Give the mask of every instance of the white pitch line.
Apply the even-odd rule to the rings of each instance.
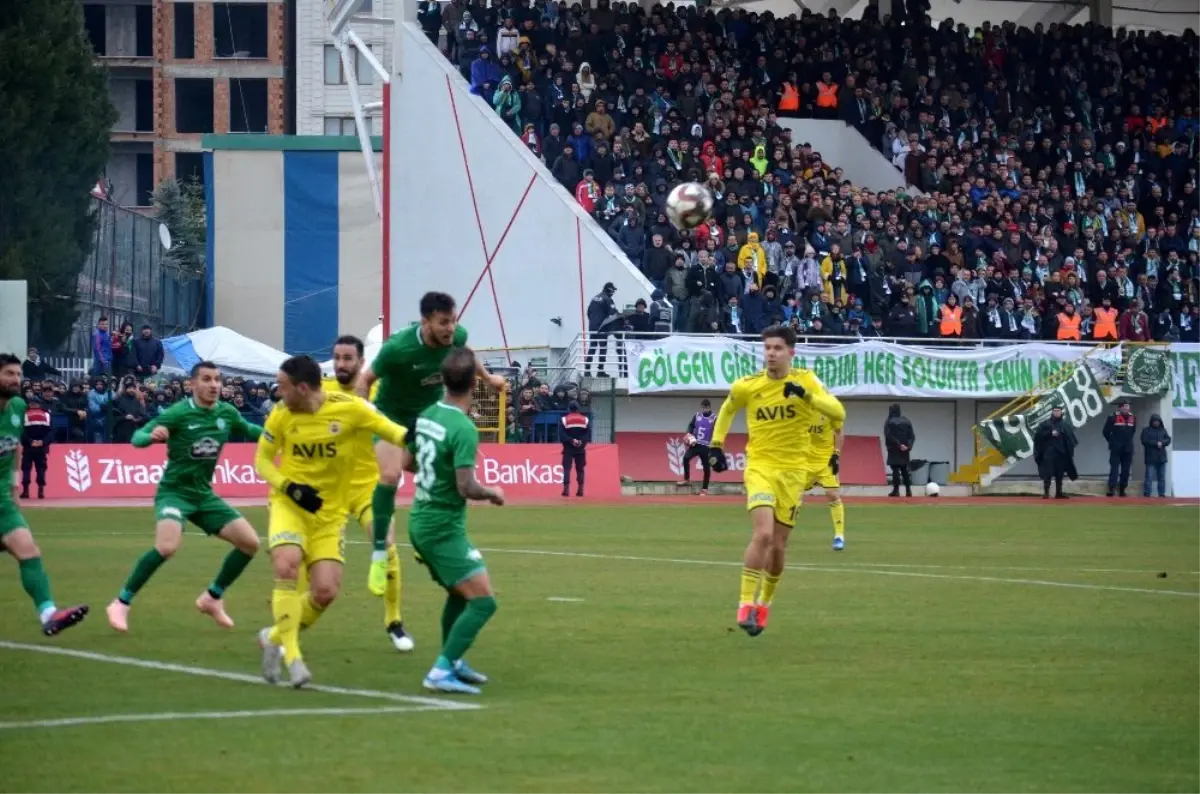
[[[1159,569],[1071,568],[1036,566],[990,566],[886,563],[857,563],[824,563],[822,567],[841,569],[867,568],[904,569],[908,568],[938,570],[985,571],[1009,571],[1059,573],[1101,573],[1147,575],[1160,573]],[[47,537],[145,537],[145,533],[119,532],[99,532],[77,533],[55,532]],[[584,553],[559,552],[536,550],[492,548],[480,550],[493,553],[556,554],[588,556]],[[1200,576],[1200,571],[1169,571],[1173,576]],[[688,560],[688,564],[705,564],[730,565],[739,563]],[[370,545],[369,541],[346,539],[347,545]],[[604,555],[591,555],[601,559],[626,559],[619,557],[608,557]],[[411,548],[411,544],[397,542],[396,546]]]
[[[261,685],[266,685],[260,676],[137,658],[112,655],[59,647],[4,641],[0,641],[0,648],[62,656],[143,669],[154,670]],[[368,698],[430,707],[432,709],[455,710],[476,710],[484,707],[478,704],[393,693],[375,690],[356,689],[316,684],[310,684],[304,689],[327,694]],[[290,686],[285,682],[280,682],[281,687]]]
[[[786,566],[791,570],[833,573],[854,573],[866,575],[896,576],[918,578],[1015,584],[1076,589],[1180,596],[1200,598],[1200,592],[1167,590],[1015,578],[959,575],[844,567],[829,567],[813,564],[798,563]],[[482,553],[504,553],[546,556],[661,563],[728,567],[743,566],[742,562],[650,557],[542,550],[482,548]]]
[[[118,723],[157,722],[201,720],[224,720],[254,718],[306,716],[364,716],[445,710],[434,706],[382,706],[367,708],[308,708],[197,712],[176,712],[133,714],[121,714],[22,721],[0,722],[0,730],[55,728]]]
[[[584,598],[564,597],[552,596],[547,598],[547,600],[552,602],[573,603],[579,603],[584,601]]]

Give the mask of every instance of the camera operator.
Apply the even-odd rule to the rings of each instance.
[[[687,436],[689,447],[682,460],[682,479],[676,483],[679,487],[687,487],[690,483],[690,461],[696,457],[700,459],[703,471],[703,483],[699,494],[707,495],[710,482],[711,470],[709,459],[710,445],[716,418],[712,410],[711,402],[707,399],[703,399],[700,404],[700,411],[694,414],[687,427]]]

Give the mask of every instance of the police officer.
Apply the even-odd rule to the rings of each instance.
[[[706,495],[710,484],[711,466],[709,459],[710,445],[716,418],[708,399],[703,399],[700,404],[700,411],[693,416],[687,427],[687,432],[694,440],[686,452],[682,460],[682,479],[676,484],[684,488],[690,484],[690,461],[696,457],[700,459],[703,471],[703,484],[699,494]]]
[[[569,496],[572,464],[575,468],[577,484],[576,497],[583,497],[584,491],[587,445],[591,440],[590,418],[581,412],[578,402],[572,400],[568,405],[568,411],[560,420],[560,436],[563,446],[563,484],[562,497]]]
[[[22,445],[22,480],[21,499],[28,499],[33,470],[36,469],[37,499],[45,499],[46,474],[49,448],[52,438],[52,422],[51,411],[54,394],[51,390],[49,403],[36,398],[28,404],[25,419],[25,425],[21,441]]]
[[[1122,400],[1117,412],[1109,416],[1103,429],[1103,436],[1108,444],[1110,456],[1110,467],[1107,488],[1107,496],[1112,497],[1116,491],[1120,497],[1125,497],[1130,477],[1135,442],[1136,418],[1131,412],[1131,406],[1128,400]]]

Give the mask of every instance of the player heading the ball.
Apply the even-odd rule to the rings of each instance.
[[[748,433],[744,481],[753,534],[745,553],[736,623],[752,637],[762,632],[767,623],[769,609],[785,565],[786,546],[809,474],[806,469],[810,445],[809,428],[820,414],[842,423],[846,413],[840,401],[828,392],[812,371],[792,366],[796,336],[791,327],[774,326],[762,332],[765,370],[736,380],[719,411],[710,450],[710,462],[714,471],[721,472],[728,468],[723,446],[735,415],[745,408]]]
[[[374,434],[397,446],[404,445],[406,429],[392,422],[359,397],[323,391],[320,365],[309,356],[295,356],[282,363],[277,377],[281,402],[273,408],[259,441],[256,457],[257,472],[270,484],[268,541],[275,578],[272,600],[274,626],[259,633],[259,643],[263,653],[263,676],[270,683],[278,682],[283,664],[287,664],[291,685],[301,688],[312,679],[300,652],[299,631],[312,626],[339,593],[344,559],[344,529],[349,508],[353,472],[357,464],[354,452],[363,448],[362,434]],[[297,584],[302,564],[308,570],[308,591],[302,594]]]
[[[417,415],[441,398],[443,391],[441,365],[452,350],[466,347],[468,335],[465,327],[458,324],[455,301],[449,294],[430,291],[422,297],[419,304],[420,322],[394,334],[382,345],[376,358],[362,372],[357,381],[356,393],[366,399],[378,381],[378,392],[374,399],[376,407],[392,421],[411,428]],[[376,442],[375,451],[379,466],[379,483],[373,494],[373,549],[367,587],[377,597],[386,593],[388,565],[388,537],[395,509],[395,495],[404,471],[410,470],[411,459],[408,451],[381,439]],[[503,376],[489,374],[477,359],[474,373],[497,391],[505,390],[507,382]]]

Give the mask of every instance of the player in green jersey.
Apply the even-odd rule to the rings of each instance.
[[[233,546],[212,583],[196,600],[196,608],[226,629],[235,625],[224,609],[223,594],[241,574],[259,550],[259,537],[246,519],[213,492],[212,479],[222,449],[234,431],[240,431],[251,440],[257,440],[263,429],[246,421],[232,404],[220,402],[221,376],[215,364],[206,361],[196,364],[191,371],[192,397],[173,405],[133,435],[132,445],[143,448],[155,442],[167,444],[167,463],[155,495],[155,545],[138,560],[117,598],[107,606],[108,622],[118,632],[128,632],[128,616],[132,599],[162,565],[180,548],[185,521],[197,525],[206,535],[219,537]]]
[[[384,343],[372,363],[361,372],[357,384],[357,394],[366,399],[374,383],[378,381],[378,391],[374,401],[379,410],[393,422],[411,429],[417,416],[442,396],[443,388],[440,367],[451,350],[466,348],[467,330],[457,322],[456,305],[452,296],[431,291],[422,297],[419,306],[421,322],[394,334]],[[367,588],[376,596],[386,593],[388,548],[394,540],[392,520],[395,509],[395,495],[404,471],[409,469],[410,459],[408,451],[379,440],[374,446],[381,474],[372,499],[373,521],[373,550]],[[489,374],[479,361],[475,361],[475,373],[497,391],[505,390],[507,382],[503,376]]]
[[[433,691],[478,694],[487,677],[470,668],[462,658],[497,608],[485,562],[466,534],[466,500],[488,501],[496,505],[505,504],[502,489],[482,486],[474,477],[479,434],[469,414],[477,370],[474,354],[463,348],[448,353],[440,368],[445,387],[444,397],[420,413],[408,443],[413,459],[415,493],[409,520],[409,538],[418,560],[428,568],[434,581],[448,592],[442,616],[442,650],[423,682],[424,687]]]
[[[45,636],[52,636],[82,621],[88,612],[88,605],[81,605],[59,609],[53,600],[50,583],[42,562],[41,553],[19,508],[21,441],[27,405],[19,396],[22,376],[20,359],[13,354],[0,354],[0,546],[17,560],[22,586],[35,604]]]

